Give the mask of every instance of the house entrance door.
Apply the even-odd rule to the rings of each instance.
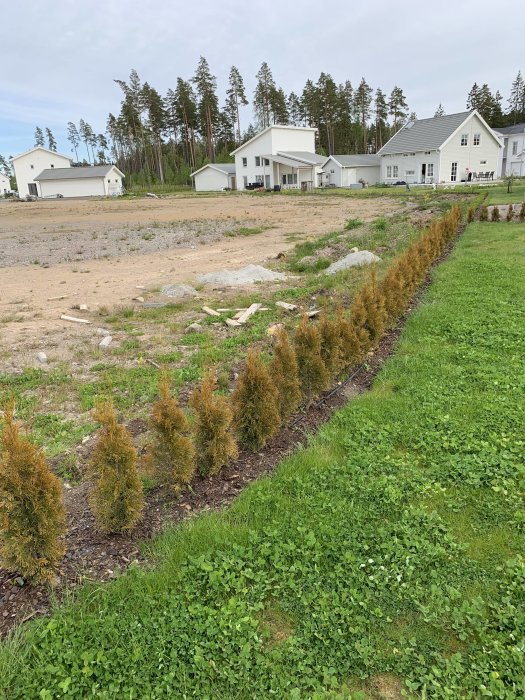
[[[38,196],[38,192],[36,183],[28,183],[29,194],[33,196]]]
[[[424,162],[421,167],[421,183],[425,183],[426,181],[426,165]]]
[[[270,189],[270,175],[265,175],[265,187],[266,189]]]

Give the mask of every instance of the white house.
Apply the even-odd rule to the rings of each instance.
[[[11,190],[10,185],[10,179],[4,173],[0,172],[0,196],[5,196],[6,193]]]
[[[522,123],[511,126],[493,129],[497,136],[503,143],[503,148],[500,152],[498,168],[498,176],[501,177],[508,175],[525,176],[525,124]]]
[[[356,155],[331,155],[324,162],[322,167],[326,175],[324,184],[339,187],[350,187],[360,182],[364,182],[373,185],[380,181],[380,156],[376,155],[360,154]]]
[[[100,165],[98,166],[48,168],[39,173],[33,180],[39,185],[39,197],[55,197],[59,195],[66,197],[109,196],[122,194],[122,181],[125,175],[114,165]]]
[[[477,178],[494,179],[497,169],[499,153],[502,145],[499,139],[478,112],[474,110],[460,113],[409,122],[388,141],[378,152],[381,159],[381,182],[391,184],[400,181],[411,183],[453,183]]]
[[[16,178],[19,195],[22,198],[30,194],[38,196],[39,192],[35,177],[41,173],[44,169],[65,168],[70,168],[71,164],[71,158],[60,154],[43,147],[38,146],[23,153],[13,157],[12,161],[14,172]]]
[[[236,164],[210,163],[190,174],[194,181],[194,186],[196,191],[221,191],[225,189],[236,190]]]
[[[237,189],[248,190],[250,185],[259,185],[269,189],[279,186],[283,188],[310,189],[319,185],[322,177],[322,163],[326,158],[315,153],[316,128],[275,125],[266,128],[231,153],[235,158]]]

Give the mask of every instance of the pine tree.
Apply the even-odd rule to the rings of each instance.
[[[299,96],[292,91],[288,96],[287,101],[287,107],[289,118],[290,123],[295,126],[299,126],[303,124],[304,118],[304,112],[301,100]]]
[[[35,136],[34,134],[35,142],[35,147],[44,147],[45,143],[44,140],[44,136],[43,132],[41,128],[37,126],[35,130]]]
[[[253,102],[254,110],[257,122],[261,128],[267,127],[271,124],[272,110],[272,96],[277,89],[273,77],[272,73],[267,63],[263,62],[256,76],[257,82]]]
[[[140,520],[144,505],[143,486],[138,474],[137,465],[137,453],[130,435],[124,426],[118,423],[116,412],[111,402],[98,404],[93,416],[101,425],[89,464],[89,474],[95,485],[90,495],[90,505],[101,531],[115,533],[133,529]]]
[[[525,83],[520,70],[518,73],[511,86],[510,97],[508,101],[509,105],[508,113],[512,119],[512,123],[514,124],[518,123],[525,118]]]
[[[335,129],[339,104],[339,98],[336,84],[331,75],[322,72],[315,88],[314,98],[315,102],[315,109],[318,110],[318,127],[320,131],[320,142],[322,146],[329,155],[335,153]]]
[[[65,546],[60,539],[66,529],[65,511],[62,502],[62,487],[59,480],[52,474],[42,451],[20,433],[19,428],[14,421],[14,405],[9,403],[4,410],[4,427],[0,437],[0,562],[3,567],[20,572],[22,576],[36,582],[51,580],[65,552]]]
[[[163,155],[162,148],[162,134],[166,128],[167,124],[167,116],[163,101],[159,93],[145,81],[141,91],[141,99],[147,116],[146,125],[148,132],[151,136],[157,173],[161,183],[164,183]]]
[[[441,102],[440,102],[435,112],[434,117],[441,117],[445,116],[445,111],[443,107]]]
[[[79,133],[85,144],[88,156],[88,160],[91,164],[91,160],[95,161],[93,150],[93,141],[95,137],[93,130],[90,124],[81,119],[79,125]],[[89,149],[90,145],[92,147],[92,151],[91,156]]]
[[[200,126],[200,130],[205,139],[206,147],[206,155],[210,162],[214,162],[216,153],[215,136],[215,131],[219,115],[218,99],[216,93],[216,77],[212,75],[207,60],[201,55],[194,77],[193,76],[192,81],[195,85],[199,99],[198,106],[198,111]]]
[[[164,372],[159,383],[159,400],[154,404],[150,423],[153,437],[147,448],[146,457],[146,463],[154,472],[162,482],[166,484],[175,492],[179,492],[184,485],[190,483],[195,471],[195,448],[190,438],[191,430],[188,420],[184,412],[180,407],[177,400],[171,393],[169,375]]]
[[[238,69],[233,65],[230,70],[228,85],[226,105],[226,110],[231,120],[235,133],[236,144],[240,144],[241,140],[240,106],[247,106],[249,103],[246,97],[243,79]]]
[[[237,446],[231,431],[233,416],[229,403],[225,397],[215,395],[216,381],[209,373],[196,390],[191,394],[189,402],[194,414],[195,439],[197,450],[197,458],[199,470],[202,475],[214,475],[231,460],[236,458],[238,454]]]
[[[278,393],[273,383],[267,368],[262,361],[259,350],[249,349],[244,368],[239,377],[232,398],[235,426],[239,442],[254,451],[263,447],[269,438],[279,430],[280,424],[280,417],[278,407]]]
[[[54,136],[49,127],[46,127],[45,132],[46,130],[46,134],[48,145],[48,149],[55,152],[57,151],[57,143]]]
[[[359,116],[363,138],[362,144],[364,153],[368,153],[368,146],[367,125],[371,115],[372,89],[363,77],[354,95],[354,102],[355,108]]]
[[[285,422],[294,412],[299,406],[301,399],[301,386],[300,386],[298,365],[296,355],[293,347],[290,343],[288,334],[283,328],[277,335],[273,351],[273,356],[269,368],[269,372],[273,382],[278,392],[278,408],[282,421]]]
[[[317,396],[328,387],[328,373],[322,358],[321,351],[321,337],[318,328],[310,322],[307,316],[303,316],[295,334],[294,343],[298,366],[302,392],[305,399],[309,403]]]
[[[376,91],[374,103],[375,135],[375,147],[374,151],[376,152],[384,145],[384,137],[387,133],[388,106],[386,100],[386,96],[382,90],[379,87]]]
[[[72,146],[75,153],[75,161],[78,162],[78,153],[77,149],[80,143],[80,136],[76,126],[73,122],[68,122],[67,127],[68,140]]]
[[[401,88],[395,86],[390,94],[388,106],[389,108],[389,112],[393,118],[393,128],[395,134],[398,131],[407,115],[408,106],[407,105],[406,99]]]

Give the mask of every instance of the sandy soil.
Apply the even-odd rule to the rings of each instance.
[[[36,351],[63,347],[94,337],[98,308],[132,304],[132,298],[141,293],[136,286],[152,289],[176,282],[194,282],[197,274],[224,268],[233,269],[251,263],[263,264],[295,245],[294,236],[318,236],[342,228],[347,219],[355,217],[365,221],[398,210],[399,203],[389,200],[352,200],[340,197],[318,196],[290,197],[286,196],[258,197],[240,194],[214,197],[177,196],[159,199],[119,200],[61,200],[27,203],[1,202],[0,212],[0,372],[35,363]],[[92,326],[79,326],[60,320],[61,313],[80,315],[70,309],[77,304],[88,304],[89,312],[83,315],[94,322]],[[225,236],[241,226],[266,228],[263,232],[250,236]]]

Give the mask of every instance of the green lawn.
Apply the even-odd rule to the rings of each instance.
[[[525,200],[525,181],[521,180],[522,181],[514,181],[511,194],[507,192],[507,185],[500,185],[493,187],[487,188],[488,195],[485,203],[489,205],[494,204],[507,204],[511,203],[513,204],[520,203]]]
[[[525,225],[471,224],[450,259],[440,267],[422,305],[410,318],[396,354],[377,377],[373,390],[342,409],[310,444],[283,463],[274,477],[263,479],[243,493],[228,511],[199,517],[156,540],[151,549],[158,562],[152,571],[132,570],[112,584],[86,588],[76,603],[58,609],[52,618],[32,623],[21,637],[0,649],[0,683],[9,698],[191,698],[220,700],[276,698],[315,699],[400,698],[404,686],[410,698],[525,698],[525,507],[524,503],[525,275]]]

